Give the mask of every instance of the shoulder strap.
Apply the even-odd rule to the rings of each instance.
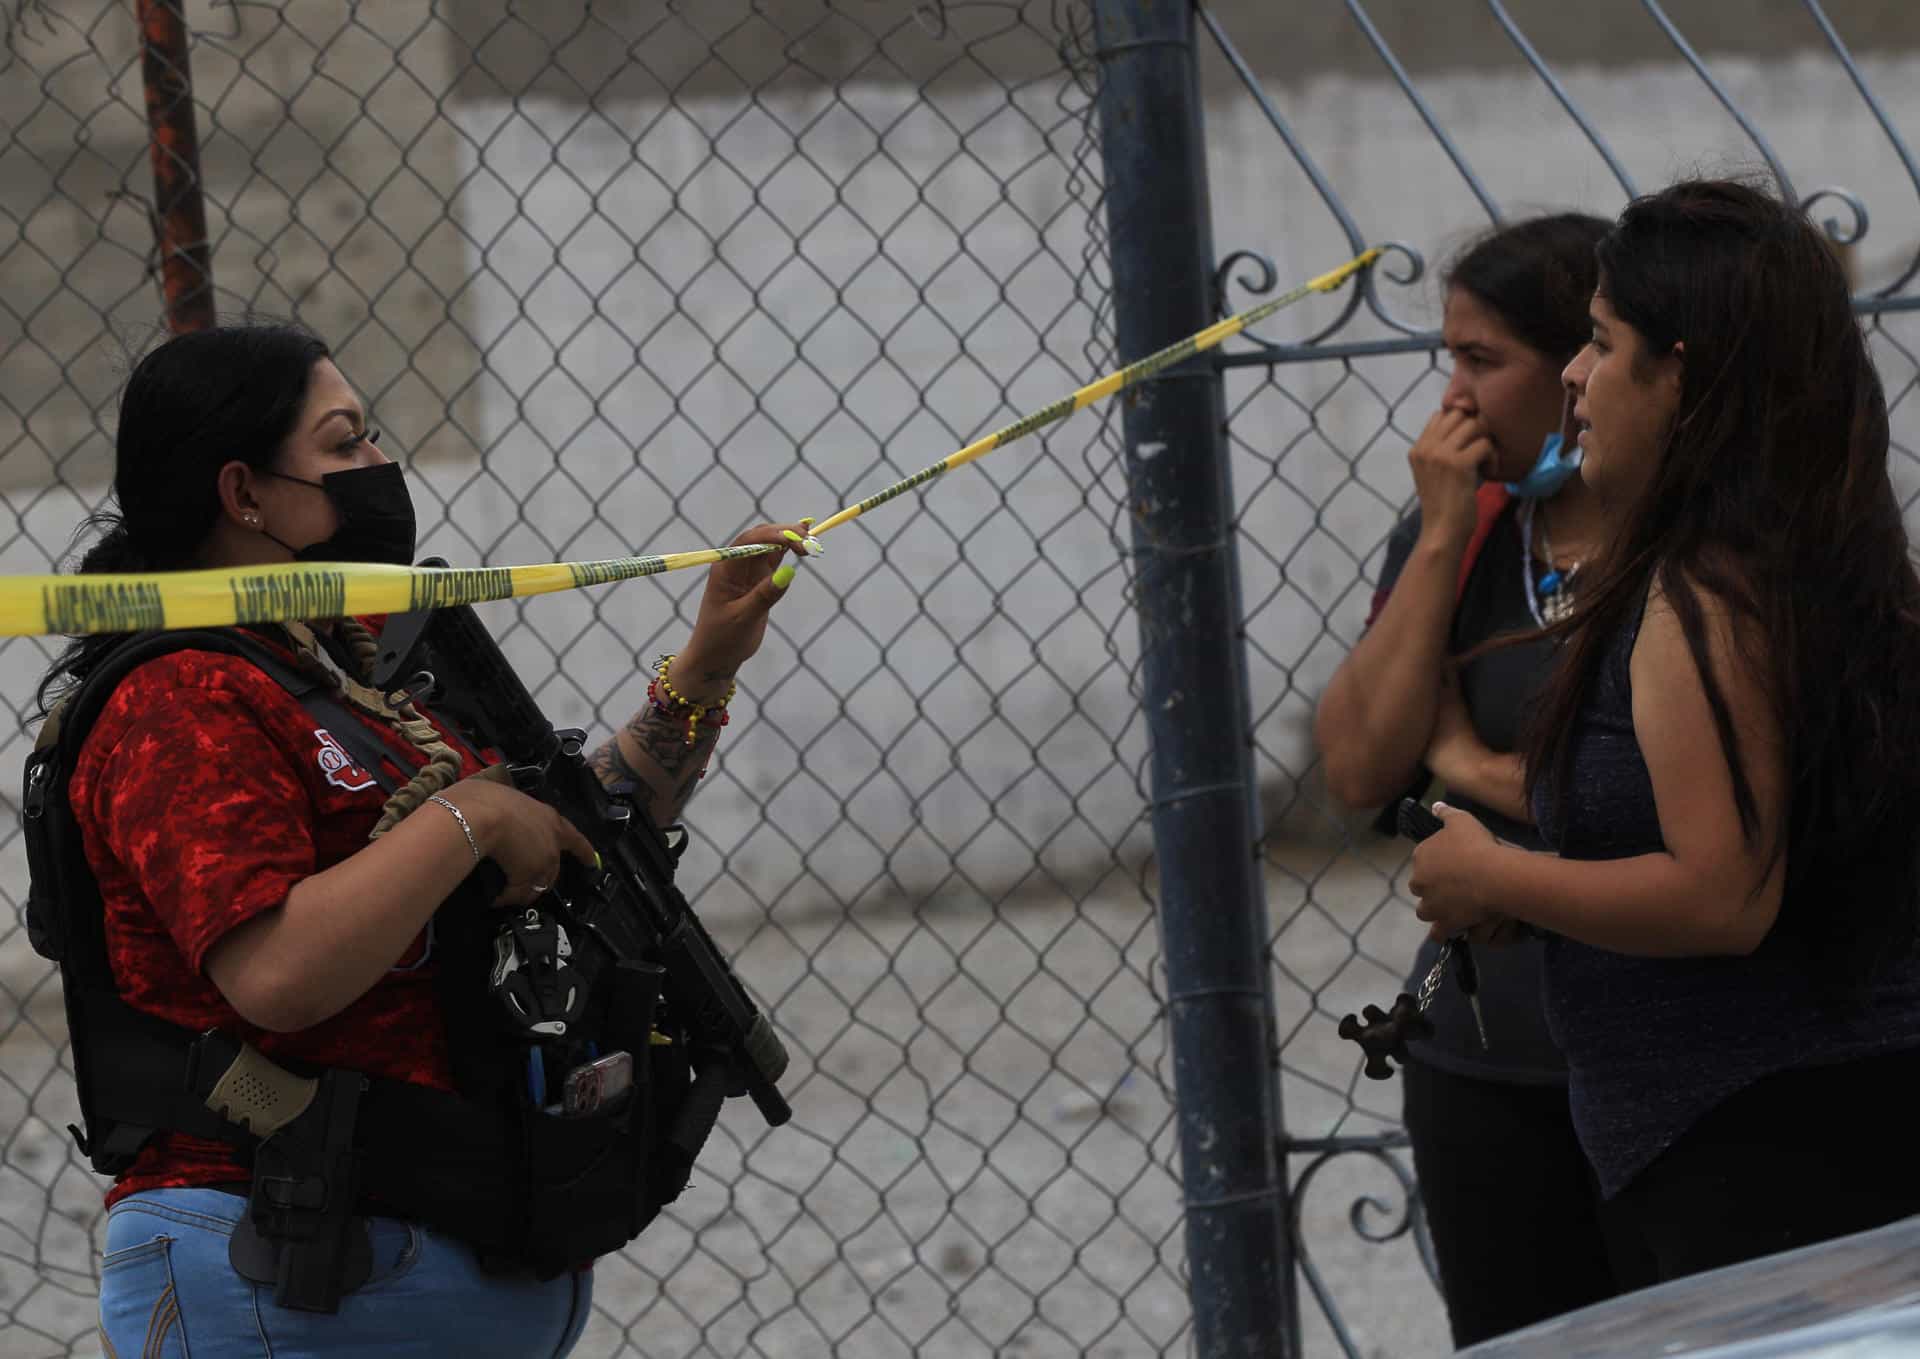
[[[1456,582],[1455,603],[1456,607],[1463,596],[1484,548],[1500,517],[1513,498],[1501,482],[1484,482],[1476,491],[1476,523],[1462,557]],[[1365,626],[1370,627],[1382,612],[1393,588],[1389,585],[1375,590],[1371,598]]]
[[[264,643],[236,629],[193,629],[135,634],[103,656],[80,684],[59,702],[36,739],[36,749],[43,749],[59,741],[64,749],[75,754],[99,714],[126,675],[148,661],[181,650],[215,651],[238,656],[265,672],[298,700],[319,687],[318,681],[287,662]]]
[[[265,673],[306,709],[388,793],[404,781],[391,774],[392,754],[334,695],[329,685],[316,675],[292,663],[262,641],[236,628],[140,634],[107,656],[61,709],[70,709],[70,715],[56,712],[48,723],[58,722],[58,734],[69,771],[81,744],[120,681],[134,669],[148,661],[179,650],[204,650],[234,655]],[[44,731],[37,749],[47,738]]]
[[[1476,526],[1463,556],[1457,581],[1455,599],[1456,605],[1463,596],[1475,566],[1501,515],[1513,498],[1501,482],[1490,481],[1480,484],[1476,494]]]

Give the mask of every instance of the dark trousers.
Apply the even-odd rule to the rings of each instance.
[[[1920,1048],[1885,1056],[1771,1075],[1735,1095],[1708,1114],[1603,1207],[1603,1219],[1623,1289],[1637,1288],[1862,1231],[1920,1213],[1920,1160],[1914,1153],[1906,1102],[1920,1084]]]
[[[1449,1074],[1415,1061],[1403,1066],[1404,1115],[1454,1341],[1461,1348],[1607,1298],[1619,1291],[1599,1221],[1598,1195],[1590,1167],[1574,1136],[1564,1087],[1507,1084]]]

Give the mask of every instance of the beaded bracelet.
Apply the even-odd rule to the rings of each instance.
[[[681,711],[686,711],[692,706],[678,707],[661,693],[657,678],[648,687],[647,694],[652,710],[670,721],[677,722]],[[689,730],[693,731],[697,725],[716,730],[729,724],[730,719],[726,707],[718,705],[708,705],[698,719],[689,717]]]
[[[729,722],[727,708],[738,687],[731,683],[726,693],[717,703],[701,704],[688,700],[673,687],[669,672],[674,653],[659,656],[655,667],[657,678],[649,686],[648,695],[655,708],[677,721],[680,713],[687,713],[687,731],[686,744],[691,745],[697,740],[698,728],[704,720],[709,727],[724,727]]]

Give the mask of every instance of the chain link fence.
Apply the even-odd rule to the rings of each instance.
[[[426,551],[466,564],[590,558],[718,544],[752,521],[827,514],[1114,367],[1091,31],[1083,1],[557,0],[186,0],[217,309],[298,316],[328,340],[410,472]],[[749,1108],[729,1108],[686,1196],[625,1253],[601,1263],[583,1356],[1137,1356],[1188,1353],[1191,1331],[1126,539],[1128,503],[1117,419],[1097,409],[857,521],[805,567],[743,683],[723,748],[696,804],[682,883],[793,1051],[793,1124],[770,1134]],[[1419,931],[1397,889],[1405,853],[1335,813],[1317,782],[1307,725],[1316,696],[1358,629],[1381,542],[1409,499],[1404,452],[1446,380],[1431,297],[1376,273],[1365,308],[1313,301],[1227,360],[1227,398],[1266,853],[1273,988],[1301,1262],[1327,1313],[1306,1317],[1305,1353],[1441,1354],[1446,1347],[1394,1145],[1398,1087],[1365,1084],[1333,1021],[1397,987]],[[6,7],[0,121],[0,570],[32,573],[69,560],[73,525],[106,495],[117,384],[156,330],[154,195],[134,5],[113,0],[34,0]],[[1534,69],[1423,84],[1373,77],[1291,84],[1263,108],[1211,47],[1203,56],[1224,309],[1269,250],[1288,284],[1350,255],[1347,220],[1440,258],[1484,217],[1465,160],[1491,160],[1491,201],[1613,210],[1624,194]],[[0,833],[0,1213],[0,1354],[91,1353],[101,1187],[67,1143],[74,1110],[57,982],[17,925],[27,875],[12,805]],[[700,581],[674,576],[485,610],[555,723],[603,729],[639,706],[648,662],[686,636]],[[1696,72],[1672,61],[1658,71],[1569,73],[1565,84],[1649,182],[1704,156],[1752,157]],[[1789,155],[1846,184],[1898,176],[1859,101],[1798,58],[1729,75],[1737,100],[1801,111]],[[1864,305],[1892,400],[1902,491],[1920,498],[1920,331],[1896,296]],[[32,733],[28,698],[53,648],[31,638],[0,643],[0,691],[12,713],[0,763],[16,769]],[[1857,249],[1863,293],[1895,277],[1901,261]],[[1322,174],[1308,153],[1357,143],[1366,153]],[[1532,143],[1475,119],[1477,107],[1509,109]],[[1889,95],[1920,84],[1868,62],[1868,84]],[[1448,159],[1419,115],[1461,132],[1462,157]],[[1897,210],[1875,239],[1920,240]]]
[[[327,338],[410,472],[428,551],[465,563],[580,559],[723,543],[748,522],[830,512],[1084,381],[1103,291],[1087,228],[1101,185],[1070,10],[1042,4],[504,4],[479,0],[190,4],[192,78],[218,311],[296,315]],[[792,1048],[793,1124],[772,1135],[750,1110],[729,1109],[688,1194],[626,1254],[602,1263],[584,1354],[1154,1354],[1178,1348],[1187,1323],[1138,771],[1144,752],[1128,696],[1131,628],[1111,521],[1121,501],[1083,423],[839,532],[794,588],[737,699],[726,746],[695,805],[683,883]],[[0,416],[6,570],[48,570],[107,486],[116,385],[154,330],[152,187],[133,6],[77,0],[14,12],[0,110],[0,268],[6,278]],[[12,1355],[90,1352],[101,1188],[66,1143],[72,1107],[57,984],[14,925],[5,936],[0,1055],[0,1350]],[[648,662],[686,635],[699,580],[670,579],[495,608],[489,621],[557,724],[605,728],[639,706]],[[21,760],[45,641],[0,647],[12,731],[0,761]],[[26,873],[10,816],[3,887],[17,917]]]

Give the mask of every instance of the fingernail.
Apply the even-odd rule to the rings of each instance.
[[[782,536],[789,541],[797,545],[804,545],[804,540],[800,534],[792,530],[782,530]]]
[[[595,851],[594,860],[597,871],[603,869],[603,861],[598,851]]]
[[[815,521],[813,516],[801,517],[798,523],[806,530]]]
[[[776,569],[771,578],[773,586],[778,590],[786,591],[795,575],[795,567],[790,561]]]
[[[810,557],[821,555],[822,551],[822,546],[819,540],[811,535],[805,538],[803,545],[806,553]]]

